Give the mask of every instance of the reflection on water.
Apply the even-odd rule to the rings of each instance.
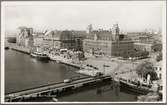
[[[119,82],[113,82],[113,91],[115,91],[115,95],[119,98],[120,86]]]
[[[35,58],[30,58],[31,61],[35,63],[40,63],[38,62],[45,63],[49,63],[49,60],[39,60]]]
[[[101,95],[102,93],[102,88],[101,87],[96,89],[96,93],[97,95]]]
[[[98,101],[103,102],[108,102],[125,101],[133,101],[133,102],[137,100],[137,95],[136,95],[129,93],[131,92],[127,93],[124,91],[120,90],[120,87],[118,86],[111,87],[114,85],[112,84],[105,84],[107,85],[103,85],[99,87],[98,86],[96,87],[86,88],[84,91],[84,89],[81,91],[77,91],[76,89],[75,93],[67,95],[60,97],[58,97],[58,100],[62,102],[62,101],[75,102],[73,101],[86,102],[100,102]]]

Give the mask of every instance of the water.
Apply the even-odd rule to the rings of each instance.
[[[8,93],[26,89],[35,87],[47,84],[56,83],[64,80],[64,79],[72,77],[78,75],[76,76],[81,75],[74,72],[74,71],[78,69],[62,64],[58,64],[52,61],[47,62],[43,62],[31,57],[30,56],[30,55],[25,54],[11,50],[6,50],[5,53],[5,93]]]
[[[29,55],[18,52],[11,50],[5,50],[5,93],[8,93],[22,90],[39,86],[62,81],[67,78],[68,78],[78,75],[83,76],[85,75],[78,74],[74,72],[78,69],[62,64],[58,64],[52,61],[46,62],[39,61],[35,58],[31,58]],[[115,88],[111,88],[111,84],[105,84],[107,85],[98,86],[94,86],[90,88],[88,87],[82,89],[78,91],[77,90],[72,93],[74,94],[69,94],[59,97],[58,98],[59,101],[78,101],[82,102],[89,101],[117,101],[136,101],[137,99],[136,100],[137,95],[133,93],[127,91],[123,89]],[[53,101],[50,99],[43,99],[41,100],[36,100],[39,101]],[[97,91],[101,91],[100,93]]]
[[[96,88],[80,92],[66,96],[58,98],[59,101],[62,101],[75,102],[76,100],[82,102],[93,102],[91,101],[96,102],[114,102],[118,101],[116,102],[125,101],[135,101],[137,100],[137,96],[132,93],[130,94],[129,92],[129,94],[123,91],[116,90],[110,89],[104,89],[106,88],[110,88],[110,86],[108,85],[106,86],[102,86],[104,87],[100,88],[102,92],[100,93],[96,92],[98,91],[98,88]]]

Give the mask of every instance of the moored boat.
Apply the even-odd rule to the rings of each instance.
[[[31,56],[41,60],[49,60],[49,58],[46,54],[39,52],[31,52],[30,54]]]
[[[49,56],[50,60],[56,61],[58,63],[66,63],[64,64],[69,63],[73,60],[72,59],[68,59],[66,58],[62,55],[56,55],[50,54]]]
[[[150,93],[148,92],[152,92],[151,87],[151,85],[147,85],[142,83],[132,81],[128,81],[123,79],[120,79],[120,86],[125,89],[126,89],[135,93],[142,94],[144,95]]]

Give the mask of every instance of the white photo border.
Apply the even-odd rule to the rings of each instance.
[[[84,103],[91,103],[89,104],[96,103],[166,103],[166,1],[14,1],[5,1],[1,2],[1,103],[4,104],[67,104],[71,103],[75,104]],[[5,58],[5,52],[4,48],[5,40],[4,41],[5,37],[5,14],[4,9],[5,11],[5,6],[10,5],[45,5],[54,5],[55,2],[58,3],[60,3],[68,5],[74,3],[76,3],[78,5],[83,5],[82,2],[84,2],[84,5],[89,5],[90,3],[104,5],[108,3],[106,2],[117,2],[119,4],[127,4],[131,2],[136,3],[141,3],[143,2],[143,4],[148,3],[151,5],[152,4],[154,4],[158,3],[162,4],[163,10],[162,9],[163,14],[162,19],[162,33],[163,51],[163,73],[164,71],[162,78],[163,76],[163,98],[162,102],[5,102],[4,99],[4,93],[5,87],[4,89],[5,83],[5,69],[4,65],[5,61],[4,56]]]

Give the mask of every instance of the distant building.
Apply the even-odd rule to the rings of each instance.
[[[82,31],[67,31],[69,30],[64,31],[60,31],[54,30],[56,31],[50,31],[46,32],[46,33],[43,40],[43,46],[47,47],[48,48],[64,49],[71,49],[78,50],[82,50],[82,41],[86,32]]]
[[[84,52],[86,52],[94,54],[98,54],[110,56],[122,56],[126,53],[129,53],[132,49],[133,51],[133,41],[129,39],[126,35],[120,34],[119,35],[119,30],[120,30],[118,26],[118,24],[114,24],[114,25],[112,29],[113,30],[102,30],[104,29],[97,30],[93,30],[88,34],[86,39],[83,40],[83,48]]]
[[[19,32],[16,38],[16,41],[17,45],[18,45],[26,47],[32,47],[33,45],[33,34],[32,36],[33,32],[33,28],[21,27],[19,27]]]
[[[75,42],[75,48],[74,49],[78,51],[83,51],[83,41],[86,37],[87,34],[86,31],[72,31],[73,36],[74,34]]]
[[[127,34],[134,42],[137,41],[138,42],[139,41],[139,37],[140,37],[146,34],[145,32],[127,32]]]
[[[7,37],[7,41],[10,43],[16,43],[16,37]]]
[[[136,50],[145,51],[151,52],[152,50],[152,44],[150,43],[142,43],[136,42],[135,44],[134,42],[134,47]]]
[[[74,43],[74,38],[73,40],[72,35],[71,33],[67,31],[63,32],[63,33],[67,33],[65,34],[67,35],[63,34],[62,33],[61,31],[53,30],[55,31],[50,31],[46,32],[45,37],[44,35],[44,40],[43,45],[48,48],[57,48],[55,49],[67,48],[67,46],[70,47],[68,45],[70,44],[71,46],[73,41]]]
[[[161,43],[161,39],[160,35],[156,34],[153,34],[145,32],[128,32],[127,34],[134,42],[134,48],[138,50],[142,50],[150,52],[152,51],[152,47],[154,43],[155,45],[155,41],[157,43]]]
[[[33,35],[34,44],[33,45],[37,47],[38,46],[43,46],[43,41],[44,43],[43,38],[44,40],[44,34],[43,33],[39,33],[35,35]]]
[[[152,34],[144,32],[128,32],[127,34],[134,42],[141,43],[154,43],[155,39],[156,40],[158,39],[154,37],[156,36],[160,36],[156,34]]]

